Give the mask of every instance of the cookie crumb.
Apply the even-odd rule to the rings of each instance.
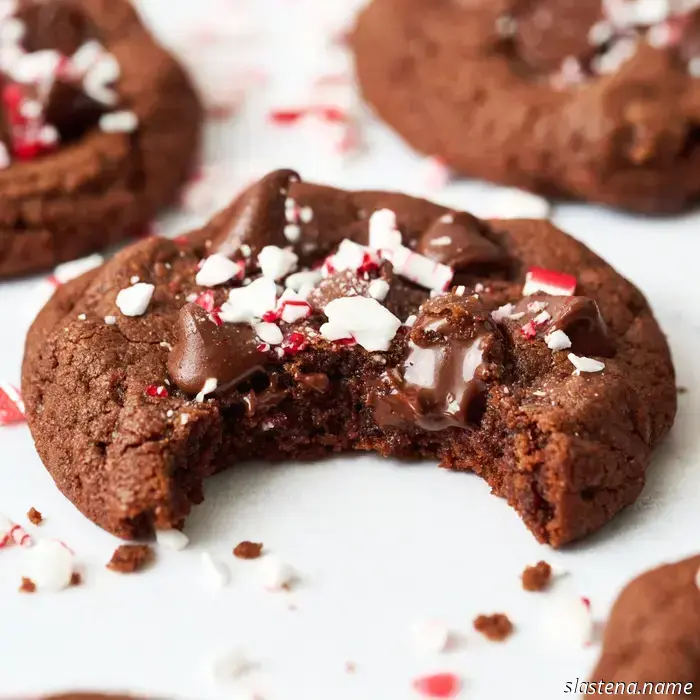
[[[33,525],[39,525],[43,521],[43,517],[41,513],[33,507],[31,507],[26,516]]]
[[[23,593],[34,593],[36,590],[36,585],[31,579],[26,577],[22,577],[21,584],[18,590]]]
[[[479,632],[491,641],[501,642],[508,638],[512,634],[514,627],[507,615],[500,613],[489,615],[479,615],[473,622],[474,629]]]
[[[234,548],[233,553],[235,557],[242,559],[256,559],[260,557],[262,552],[263,547],[263,543],[256,543],[248,541],[242,541]]]
[[[82,584],[82,577],[80,573],[78,572],[73,572],[71,576],[70,583],[71,586],[78,586]]]
[[[551,581],[552,573],[552,567],[545,561],[539,561],[536,565],[526,567],[522,574],[522,586],[524,590],[532,592],[540,592],[548,588]]]
[[[116,548],[106,568],[121,573],[132,573],[140,571],[150,564],[154,558],[154,553],[152,548],[146,544],[125,544]]]
[[[689,390],[688,389],[687,387],[683,386],[678,386],[677,389],[677,394],[682,395],[687,394]]]

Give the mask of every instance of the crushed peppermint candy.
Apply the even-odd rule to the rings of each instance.
[[[412,685],[413,689],[419,694],[424,697],[434,699],[448,699],[456,697],[460,693],[462,686],[462,680],[454,673],[445,672],[432,674],[420,677],[413,680]]]
[[[29,534],[25,531],[23,527],[15,523],[5,515],[0,512],[0,549],[8,546],[13,543],[25,547],[31,547],[33,544],[33,540]]]
[[[210,552],[203,552],[201,556],[203,576],[206,584],[208,588],[215,590],[221,589],[227,585],[230,579],[230,571],[225,562],[215,557]]]
[[[261,583],[265,589],[272,591],[288,590],[295,577],[295,573],[292,567],[282,561],[278,557],[271,556],[263,559],[259,570]]]
[[[152,298],[155,288],[153,284],[139,282],[129,287],[121,290],[116,297],[116,304],[123,315],[131,317],[141,316],[145,313]]]
[[[201,403],[203,402],[205,397],[210,394],[217,390],[218,384],[218,380],[215,378],[207,378],[204,383],[202,388],[195,398],[196,402]]]
[[[302,232],[300,227],[296,224],[286,224],[283,230],[283,233],[285,237],[289,242],[293,243],[297,242],[300,238]]]
[[[266,313],[275,309],[277,297],[277,286],[273,279],[266,277],[259,277],[247,286],[231,289],[227,300],[222,306],[219,315],[224,322],[234,323],[239,322],[251,322],[255,319],[262,319]]]
[[[400,245],[390,249],[382,249],[381,253],[383,257],[391,262],[396,273],[421,286],[434,291],[443,292],[449,288],[454,275],[454,269],[420,254],[404,246]]]
[[[299,294],[291,289],[286,289],[280,297],[278,301],[276,312],[280,319],[287,323],[293,323],[307,317],[312,314],[312,309],[309,303]]]
[[[573,353],[569,353],[567,357],[574,366],[576,370],[572,371],[574,376],[578,376],[583,372],[590,373],[599,372],[605,369],[605,364],[592,358],[578,356]]]
[[[320,331],[321,335],[328,340],[337,340],[350,337],[367,350],[372,351],[387,351],[401,323],[397,317],[375,299],[357,296],[334,299],[325,306],[324,311],[329,321],[321,326]]]
[[[204,260],[196,276],[195,281],[197,285],[211,287],[226,283],[232,279],[241,279],[243,275],[243,265],[239,262],[235,262],[223,255],[215,253]]]
[[[570,296],[574,294],[577,285],[577,281],[575,277],[568,274],[537,267],[531,267],[527,272],[523,292],[523,296],[529,296],[540,292],[554,296]]]
[[[285,287],[294,291],[300,293],[303,288],[313,288],[322,280],[322,274],[320,269],[316,270],[305,270],[294,273],[288,276],[285,281]]]
[[[493,204],[494,218],[503,219],[548,219],[552,208],[550,202],[540,196],[515,188],[500,188]]]
[[[165,386],[161,385],[157,385],[153,384],[146,387],[145,393],[150,397],[159,398],[167,398],[169,394],[168,390]]]
[[[268,245],[263,248],[258,256],[258,263],[262,271],[263,276],[276,280],[281,279],[292,272],[296,268],[298,261],[298,257],[292,250],[272,245]]]
[[[101,116],[99,120],[99,126],[102,131],[106,133],[134,133],[138,127],[138,118],[134,112],[130,111],[118,111],[116,112],[108,113]]]
[[[369,246],[376,250],[391,250],[402,245],[402,236],[397,226],[396,215],[394,211],[387,209],[381,209],[373,213],[369,219]]]
[[[177,551],[181,551],[187,547],[189,543],[189,538],[181,531],[174,529],[170,529],[168,530],[156,530],[155,534],[158,545]]]
[[[379,263],[370,249],[357,243],[348,239],[343,239],[339,245],[334,255],[329,256],[325,261],[321,269],[322,275],[326,277],[337,272],[341,272],[347,270],[361,271],[368,266],[375,266]]]
[[[72,552],[62,543],[58,540],[40,540],[29,552],[27,577],[33,581],[37,589],[56,592],[64,589],[70,586],[73,575],[74,565],[74,558]]]
[[[278,326],[273,323],[267,322],[262,322],[254,325],[254,329],[260,340],[269,345],[277,345],[281,344],[284,338],[282,332]]]
[[[586,646],[592,642],[594,631],[594,622],[591,613],[590,601],[586,598],[571,596],[561,596],[552,602],[545,618],[545,626],[550,637],[557,642]]]
[[[570,348],[572,346],[572,342],[566,333],[560,329],[557,329],[546,335],[544,339],[549,349],[555,351],[559,351]]]
[[[376,279],[371,281],[368,288],[368,294],[373,298],[380,302],[385,300],[390,290],[390,285],[386,280],[380,279]]]
[[[436,619],[429,619],[415,622],[412,626],[411,633],[413,644],[420,651],[426,653],[439,653],[443,652],[448,648],[450,641],[450,631],[444,621]]]
[[[0,381],[0,426],[25,422],[25,407],[20,392],[13,386],[6,382]]]

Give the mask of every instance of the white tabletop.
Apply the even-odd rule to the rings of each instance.
[[[600,649],[554,638],[546,623],[562,597],[589,596],[596,619],[602,621],[624,581],[643,569],[699,550],[700,448],[697,424],[700,390],[697,349],[700,343],[699,214],[669,219],[646,219],[590,206],[566,204],[554,208],[554,221],[600,254],[644,291],[669,338],[683,394],[676,426],[654,459],[643,496],[601,532],[561,552],[537,544],[516,515],[475,476],[444,472],[430,463],[408,466],[371,456],[347,456],[319,464],[249,465],[210,480],[205,503],[195,509],[184,528],[192,543],[183,553],[159,549],[157,565],[141,575],[121,576],[103,568],[118,541],[87,521],[58,492],[38,459],[26,426],[0,428],[0,511],[20,521],[31,505],[45,513],[45,524],[30,531],[38,537],[58,537],[74,548],[85,585],[59,593],[17,594],[28,553],[18,547],[0,550],[0,697],[72,689],[122,690],[198,700],[236,697],[241,685],[218,685],[208,676],[206,663],[227,648],[239,648],[257,667],[242,685],[257,689],[266,700],[396,700],[413,697],[410,680],[427,671],[455,670],[464,680],[464,700],[565,698],[565,682],[586,677]],[[503,200],[497,187],[463,181],[431,192],[426,162],[366,114],[360,119],[367,150],[350,158],[339,158],[326,138],[313,129],[276,128],[264,117],[271,107],[302,103],[314,77],[344,67],[344,56],[323,49],[329,32],[356,3],[303,0],[141,0],[140,4],[157,32],[213,83],[238,85],[249,69],[265,69],[270,82],[253,86],[235,119],[209,125],[206,160],[221,167],[221,203],[252,175],[280,166],[297,168],[304,178],[350,187],[398,189],[434,197],[477,213],[493,211]],[[0,285],[0,380],[18,383],[24,336],[45,288],[43,275]],[[258,584],[259,562],[244,562],[231,557],[232,546],[244,538],[258,541],[297,570],[300,578],[290,593],[269,593]],[[412,643],[411,625],[419,619],[441,617],[461,638],[453,652],[420,654]],[[567,572],[546,595],[525,594],[518,579],[524,566],[543,558]],[[476,613],[506,611],[518,629],[503,646],[487,642],[470,628]],[[231,585],[215,593],[206,588],[200,557],[207,550],[231,565]],[[229,31],[232,37],[221,53],[213,52],[214,41],[193,49],[192,34],[197,28]],[[173,233],[201,219],[202,213],[167,216],[162,229]],[[323,5],[332,3],[335,17],[329,17]],[[345,672],[348,661],[357,665],[354,673]]]

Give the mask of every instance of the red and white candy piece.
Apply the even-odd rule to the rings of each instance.
[[[350,337],[368,351],[387,351],[401,324],[401,320],[375,299],[359,296],[334,299],[325,306],[324,311],[329,321],[321,326],[320,331],[321,335],[328,340],[335,341]]]
[[[0,548],[4,548],[12,543],[25,547],[31,547],[33,544],[33,540],[29,534],[25,531],[23,527],[15,523],[5,515],[0,513]]]
[[[256,319],[262,319],[267,312],[274,312],[276,307],[277,287],[273,279],[266,277],[259,277],[248,285],[230,290],[228,300],[222,305],[219,315],[223,321],[232,323],[241,322],[250,322]]]
[[[402,245],[402,235],[397,225],[396,213],[389,209],[382,209],[374,212],[370,217],[369,222],[369,246],[374,249],[379,251],[384,250],[392,250]]]
[[[599,372],[605,369],[605,364],[592,358],[578,356],[573,353],[569,353],[567,357],[574,366],[575,368],[572,374],[576,376],[580,375],[583,372],[590,373]]]
[[[539,292],[554,296],[570,296],[574,294],[577,285],[577,281],[575,277],[571,275],[538,267],[530,267],[526,274],[525,283],[523,290],[523,296],[529,296]]]
[[[448,699],[456,697],[460,693],[462,686],[462,682],[457,674],[446,672],[432,674],[420,677],[413,680],[412,685],[413,689],[420,695],[426,698],[437,699]]]
[[[12,424],[20,423],[25,421],[25,407],[20,392],[13,386],[6,382],[0,381],[0,426]]]
[[[551,320],[551,315],[546,311],[541,311],[536,317],[521,327],[521,332],[526,338],[532,339],[536,337],[539,328],[545,325],[549,321]]]
[[[403,246],[399,246],[393,249],[382,251],[382,256],[389,260],[393,265],[396,273],[425,288],[437,291],[445,291],[450,287],[454,274],[454,269],[448,266],[430,259]]]
[[[286,289],[279,299],[277,306],[276,313],[281,320],[287,323],[293,323],[311,315],[312,310],[310,304],[307,303],[301,295],[291,289]]]
[[[590,644],[593,638],[594,626],[590,602],[586,597],[563,596],[554,600],[547,612],[545,623],[548,634],[554,641],[583,646]]]
[[[440,653],[446,650],[450,641],[450,631],[444,621],[436,619],[418,620],[413,625],[411,631],[412,640],[414,645],[420,652],[427,653]]]

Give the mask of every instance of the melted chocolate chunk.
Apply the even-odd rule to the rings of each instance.
[[[245,412],[247,416],[262,415],[279,405],[289,394],[289,390],[277,384],[277,378],[273,376],[271,385],[261,391],[257,392],[253,390],[249,391],[244,398]]]
[[[293,376],[294,380],[300,384],[313,390],[318,393],[325,393],[328,389],[330,385],[330,381],[328,375],[324,373],[304,373],[298,370]]]
[[[371,395],[375,421],[381,428],[414,426],[430,432],[452,427],[468,428],[478,424],[483,410],[483,399],[489,383],[500,375],[500,362],[502,351],[500,334],[489,319],[489,314],[478,299],[446,295],[427,301],[409,337],[408,352],[401,371],[393,371],[384,375],[384,387]]]
[[[289,244],[283,234],[286,225],[285,204],[291,182],[300,180],[298,174],[291,170],[279,170],[271,173],[249,188],[237,202],[232,210],[225,210],[212,224],[222,232],[217,242],[219,252],[228,256],[238,253],[242,244],[247,244],[252,252],[251,261],[267,245],[274,245],[284,247]]]
[[[168,358],[168,370],[175,384],[186,394],[195,394],[201,391],[207,379],[214,378],[218,381],[217,391],[223,391],[236,385],[257,371],[264,370],[267,363],[267,355],[257,350],[258,342],[251,326],[244,323],[228,323],[218,326],[201,307],[194,304],[187,304],[180,311],[178,319],[178,339]]]
[[[57,129],[62,143],[70,142],[79,138],[97,124],[101,116],[106,113],[105,106],[94,100],[84,92],[80,81],[71,81],[59,79],[53,85],[46,102],[45,111],[46,121]]]
[[[534,330],[536,337],[543,337],[556,330],[562,330],[572,342],[571,351],[578,354],[611,357],[616,350],[605,322],[595,301],[586,297],[575,296],[569,297],[541,295],[533,295],[520,300],[515,306],[514,313],[525,312],[525,316],[517,322],[524,325],[531,321],[544,311],[550,317],[546,322],[535,325]]]
[[[43,50],[52,49],[66,56],[70,56],[88,39],[94,37],[94,31],[85,15],[75,2],[68,2],[61,0],[53,0],[49,2],[42,0],[22,0],[16,16],[25,24],[26,30],[22,43],[25,50],[30,53]]]
[[[472,266],[497,265],[505,263],[508,259],[506,252],[483,235],[483,224],[473,216],[467,213],[450,213],[439,218],[419,239],[417,252],[431,259],[447,265],[457,270],[462,270]]]

